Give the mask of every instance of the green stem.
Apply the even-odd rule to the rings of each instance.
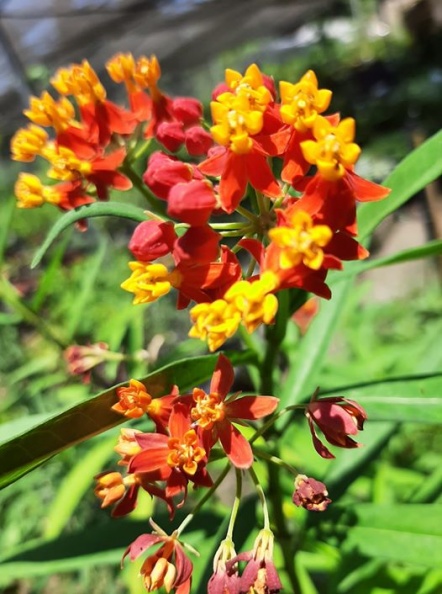
[[[248,471],[257,491],[260,500],[262,505],[264,520],[264,529],[270,530],[270,524],[268,508],[266,498],[264,492],[257,476],[252,466],[248,470]]]
[[[230,468],[230,462],[228,462],[223,470],[211,487],[197,503],[194,507],[192,511],[186,516],[177,529],[174,531],[178,537],[192,520],[200,509],[215,492],[222,482],[226,476]]]
[[[285,336],[288,317],[288,308],[289,294],[288,290],[283,290],[278,293],[279,306],[274,325],[267,327],[266,337],[267,341],[267,346],[262,366],[261,376],[262,380],[261,385],[261,394],[268,395],[273,394],[273,383],[274,371],[281,344]]]
[[[270,454],[262,449],[254,448],[254,452],[257,457],[272,463],[286,470],[291,474],[295,476],[299,474],[298,470],[278,457]]]
[[[256,225],[258,222],[258,217],[250,211],[242,206],[237,206],[236,211],[240,214],[245,218],[246,218]]]
[[[242,474],[239,469],[235,469],[236,475],[236,490],[234,502],[232,506],[232,510],[229,522],[228,531],[227,529],[226,539],[229,539],[233,541],[233,531],[241,500],[242,490]]]
[[[66,349],[67,343],[56,335],[49,325],[48,325],[30,308],[22,301],[15,288],[4,276],[0,281],[0,295],[4,300],[7,303],[28,323],[35,327],[43,336],[55,344],[61,349]]]

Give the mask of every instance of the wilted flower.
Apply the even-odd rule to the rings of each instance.
[[[247,564],[242,574],[240,581],[240,594],[277,594],[283,588],[273,561],[273,556],[274,534],[268,529],[264,528],[258,535],[255,541],[252,551],[239,554],[226,564],[229,570],[239,561],[247,561]]]
[[[294,483],[295,489],[292,500],[299,507],[303,507],[310,511],[325,511],[331,500],[328,496],[328,492],[324,483],[308,477],[305,475],[299,474],[296,478]]]
[[[239,594],[240,583],[240,579],[237,572],[237,568],[236,564],[227,568],[226,564],[236,556],[233,541],[229,538],[225,538],[221,543],[215,555],[213,565],[214,571],[208,583],[208,594]]]
[[[316,392],[306,409],[306,414],[312,435],[314,446],[319,455],[325,458],[334,458],[334,456],[320,440],[317,436],[314,425],[315,424],[320,428],[329,443],[336,446],[346,448],[354,448],[361,446],[352,439],[349,435],[356,435],[358,431],[363,429],[364,422],[367,418],[365,410],[353,400],[346,399],[342,397],[330,397],[319,400],[315,400]]]
[[[94,344],[85,346],[73,345],[65,349],[64,354],[64,358],[67,364],[69,373],[83,376],[83,381],[87,384],[90,380],[90,371],[92,369],[108,359],[107,353],[109,348],[107,344],[103,342],[99,342]]]
[[[191,562],[184,552],[183,548],[175,534],[169,536],[150,519],[151,524],[155,530],[152,534],[144,534],[140,536],[128,547],[123,556],[123,561],[128,554],[131,561],[135,560],[147,549],[161,542],[162,546],[145,560],[140,570],[146,590],[152,592],[164,587],[167,593],[175,588],[176,594],[189,594],[191,585],[191,576],[193,567]]]

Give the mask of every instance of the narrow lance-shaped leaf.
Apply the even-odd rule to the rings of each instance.
[[[54,455],[65,449],[126,421],[125,417],[114,412],[110,409],[117,401],[116,386],[57,415],[20,436],[0,446],[0,488],[7,486]],[[217,360],[218,355],[207,355],[177,362],[166,366],[150,374],[142,380],[148,392],[156,398],[168,393],[173,384],[177,384],[182,393],[203,382],[211,376]],[[233,364],[250,362],[253,358],[249,351],[234,353],[229,357]]]
[[[116,216],[132,220],[138,222],[142,222],[146,220],[146,215],[142,209],[129,204],[113,202],[99,202],[86,205],[68,212],[59,219],[57,221],[49,232],[45,240],[35,255],[30,268],[34,268],[39,264],[47,250],[59,235],[67,228],[76,222],[88,218],[104,216]]]
[[[363,204],[358,210],[358,222],[360,240],[368,237],[379,224],[385,218],[430,183],[442,175],[442,131],[439,131],[403,159],[382,184],[391,189],[391,193],[386,199],[376,202]]]

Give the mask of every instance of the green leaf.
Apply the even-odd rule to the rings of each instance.
[[[339,274],[333,276],[334,284],[343,280],[351,276],[357,275],[372,269],[393,265],[424,258],[436,256],[442,254],[442,240],[433,240],[424,245],[407,249],[386,257],[373,259],[362,262],[354,262],[346,264],[344,271]]]
[[[91,526],[70,535],[64,535],[50,541],[40,539],[32,543],[22,546],[10,555],[2,555],[0,569],[0,584],[6,584],[16,578],[47,575],[106,564],[119,564],[121,559],[123,550],[136,538],[143,533],[152,531],[146,520],[136,521],[125,519],[121,519],[117,521],[111,520],[97,529],[97,526]],[[189,539],[198,547],[216,533],[216,529],[222,521],[222,516],[204,512],[199,513],[190,526],[186,530],[186,535],[192,535]],[[156,514],[156,521],[161,525],[168,524],[168,518],[163,514]],[[199,543],[195,541],[194,533],[200,534]]]
[[[83,219],[104,216],[116,216],[132,220],[138,222],[142,222],[146,220],[146,215],[142,209],[126,203],[108,202],[97,202],[92,204],[86,205],[66,213],[56,222],[48,234],[45,240],[35,255],[30,268],[35,268],[40,262],[48,249],[56,238],[67,228],[71,225]]]
[[[81,457],[72,469],[63,479],[57,491],[56,497],[49,506],[45,521],[45,526],[44,537],[50,539],[58,537],[73,515],[75,510],[86,492],[90,489],[92,478],[95,475],[101,470],[103,465],[110,457],[113,453],[113,447],[115,443],[115,436],[110,439],[101,439],[91,447],[85,455]]]
[[[293,348],[290,344],[287,349],[287,354],[290,359],[290,366],[281,391],[278,395],[280,399],[280,409],[290,404],[296,404],[305,399],[309,391],[314,389],[317,384],[317,377],[324,359],[341,311],[352,284],[352,279],[348,279],[345,283],[341,283],[335,290],[331,301],[321,303],[319,314],[314,319],[306,335],[298,348]]]
[[[381,221],[430,183],[442,175],[442,131],[439,131],[412,152],[404,159],[399,164],[384,182],[384,185],[392,190],[389,196],[382,201],[362,204],[358,210],[358,217],[359,239],[362,240],[371,234]]]
[[[433,424],[442,424],[442,373],[428,375],[400,377],[383,381],[369,382],[362,386],[346,387],[327,392],[328,395],[338,395],[355,400],[366,409],[369,421],[383,421],[406,422]]]
[[[398,504],[390,505],[360,504],[349,509],[344,514],[338,526],[345,530],[345,538],[342,547],[344,552],[357,552],[368,557],[426,566],[432,568],[440,566],[442,562],[442,506],[417,504],[409,505]]]
[[[111,406],[117,402],[116,386],[55,416],[24,434],[9,441],[0,447],[0,488],[5,487],[56,454],[72,446],[122,423],[128,419],[111,410]],[[150,374],[142,380],[148,392],[155,397],[167,394],[174,383],[184,392],[208,379],[213,372],[218,356],[214,354],[180,361],[164,367]],[[253,358],[248,351],[228,354],[233,364],[249,363]],[[127,382],[119,385],[126,386]]]

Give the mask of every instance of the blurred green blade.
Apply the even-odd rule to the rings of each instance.
[[[412,152],[404,159],[399,164],[384,182],[384,185],[392,190],[387,198],[378,202],[364,203],[358,210],[358,224],[360,241],[371,234],[381,221],[430,183],[442,175],[442,131],[439,131]]]
[[[442,254],[442,240],[435,239],[423,245],[407,249],[386,257],[369,260],[362,262],[354,262],[346,264],[345,269],[342,273],[333,276],[333,285],[351,276],[354,276],[373,269],[393,265],[424,258],[437,256]]]
[[[290,366],[281,391],[278,395],[280,399],[280,408],[301,402],[305,398],[309,391],[316,387],[317,377],[319,373],[335,328],[338,322],[340,312],[342,311],[343,305],[352,285],[352,279],[348,279],[334,290],[332,301],[321,303],[320,311],[313,321],[299,348],[287,354],[290,359]]]
[[[411,376],[399,378],[392,378],[387,381],[368,383],[363,386],[338,389],[327,393],[327,395],[338,395],[355,400],[366,409],[369,421],[385,421],[442,424],[442,374],[432,374],[427,376]]]
[[[442,564],[442,506],[414,504],[410,505],[397,504],[391,505],[361,504],[351,508],[345,513],[341,526],[346,528],[346,536],[342,546],[343,550],[347,552],[356,552],[369,557],[436,568]]]
[[[80,457],[70,472],[65,476],[61,482],[54,499],[49,506],[45,521],[45,527],[44,534],[45,538],[55,538],[59,536],[66,525],[74,514],[75,510],[87,491],[90,489],[93,476],[97,474],[102,468],[103,464],[112,456],[115,443],[115,437],[99,439],[98,443],[91,443],[91,447],[84,456]]]
[[[54,455],[65,449],[126,421],[125,417],[112,411],[111,406],[117,402],[115,392],[116,386],[55,416],[24,434],[3,444],[0,448],[0,488],[7,486]],[[154,396],[160,396],[168,393],[173,384],[177,384],[182,393],[203,382],[211,376],[219,355],[208,355],[180,361],[166,366],[150,374],[142,380],[148,392]],[[248,351],[232,353],[230,357],[233,364],[249,362],[253,358]]]
[[[71,225],[83,219],[104,216],[116,216],[132,220],[138,222],[142,222],[146,220],[146,216],[143,209],[126,203],[108,202],[96,202],[68,212],[57,221],[49,232],[45,240],[41,246],[37,251],[31,264],[31,268],[35,268],[40,262],[47,250],[58,236],[67,228]]]

